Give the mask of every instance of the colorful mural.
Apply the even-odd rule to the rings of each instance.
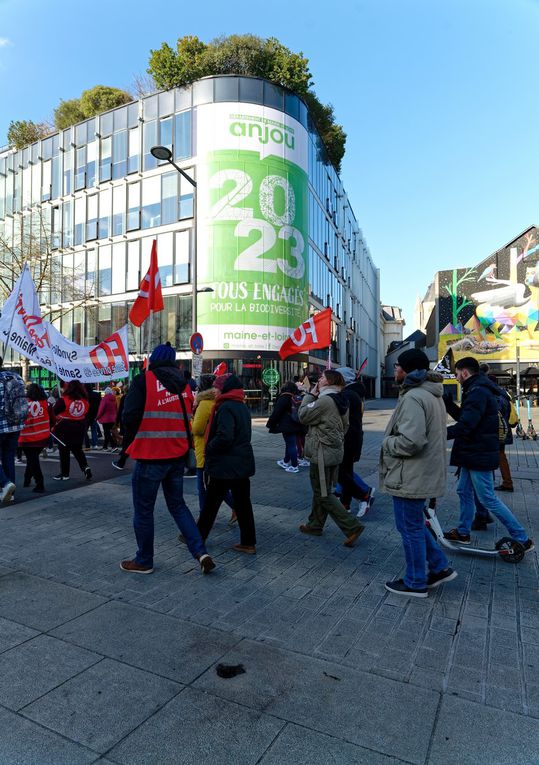
[[[539,361],[539,230],[533,227],[507,246],[473,268],[442,271],[438,273],[439,312],[439,334],[438,357],[443,358],[450,350],[454,360],[470,355],[486,360],[515,362],[517,344],[521,360]]]

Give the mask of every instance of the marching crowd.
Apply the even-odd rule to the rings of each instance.
[[[183,542],[206,575],[216,567],[205,546],[223,501],[231,508],[230,525],[237,523],[241,540],[232,549],[247,556],[256,554],[256,532],[249,483],[256,470],[251,441],[251,418],[240,379],[234,374],[202,375],[197,384],[176,365],[174,349],[167,343],[155,347],[146,370],[134,378],[129,388],[106,388],[103,396],[77,381],[65,382],[59,395],[50,397],[34,382],[25,387],[19,375],[0,366],[0,503],[12,502],[15,489],[15,458],[18,448],[26,456],[25,487],[34,482],[34,492],[45,491],[39,455],[54,442],[58,448],[60,467],[56,480],[69,479],[71,454],[87,480],[93,478],[84,450],[97,445],[98,423],[103,427],[104,450],[122,449],[113,466],[122,471],[128,458],[133,459],[132,490],[136,555],[119,563],[126,573],[152,574],[154,555],[154,506],[160,486]],[[406,565],[404,577],[385,583],[389,592],[410,597],[427,597],[429,590],[458,576],[425,524],[424,508],[428,502],[445,493],[447,478],[446,443],[453,440],[450,463],[457,468],[460,515],[458,526],[444,533],[447,540],[468,546],[471,530],[485,530],[494,515],[527,553],[535,548],[532,539],[495,491],[512,491],[512,482],[504,446],[511,441],[511,400],[472,356],[456,362],[456,376],[463,389],[460,406],[444,393],[443,377],[429,369],[429,360],[421,350],[403,351],[395,366],[395,380],[399,388],[398,402],[385,431],[380,456],[380,489],[392,497],[396,527],[401,535]],[[267,422],[268,432],[282,434],[285,455],[276,464],[290,474],[308,466],[312,493],[311,512],[298,531],[320,537],[329,515],[344,535],[344,545],[351,548],[365,529],[360,520],[374,503],[374,490],[354,471],[363,445],[364,388],[353,369],[344,367],[284,383]],[[196,522],[182,495],[185,470],[197,479],[199,514]],[[493,473],[501,466],[503,482],[495,488]],[[447,427],[447,413],[456,421]]]

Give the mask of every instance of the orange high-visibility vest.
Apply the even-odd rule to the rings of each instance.
[[[182,407],[179,400],[179,396],[168,391],[151,371],[146,371],[146,396],[144,414],[136,436],[126,451],[132,459],[148,460],[173,459],[183,456],[188,451],[188,444]]]
[[[65,402],[66,409],[57,415],[57,424],[62,420],[78,421],[85,420],[89,409],[89,402],[85,399],[72,399],[64,395],[61,399]]]
[[[46,401],[41,400],[39,401],[29,401],[28,414],[22,430],[19,437],[19,444],[31,446],[33,443],[46,441],[50,435],[50,422],[47,403]]]

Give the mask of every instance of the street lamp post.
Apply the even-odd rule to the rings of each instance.
[[[197,182],[174,162],[172,158],[172,152],[168,147],[162,146],[155,146],[150,149],[152,156],[161,161],[167,161],[191,184],[194,189],[194,234],[191,275],[192,287],[192,333],[197,332],[197,295],[199,291],[197,281],[197,238],[198,216],[197,212],[198,206],[198,199]],[[212,290],[209,289],[203,289],[204,292]]]

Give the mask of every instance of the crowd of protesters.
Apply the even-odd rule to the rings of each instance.
[[[0,367],[0,503],[13,502],[15,487],[15,455],[18,448],[26,458],[24,485],[39,493],[46,491],[39,453],[56,445],[61,469],[54,480],[69,480],[71,454],[88,482],[93,477],[85,452],[96,447],[102,426],[104,451],[120,451],[112,466],[121,471],[130,457],[134,462],[132,485],[136,554],[119,565],[128,573],[151,574],[154,561],[154,508],[160,486],[169,511],[180,532],[179,536],[206,575],[216,567],[205,546],[223,501],[231,508],[230,527],[237,523],[240,541],[231,548],[238,553],[256,555],[257,545],[250,481],[256,470],[251,441],[251,418],[240,379],[234,374],[202,375],[197,383],[177,367],[174,349],[167,343],[154,348],[147,369],[127,385],[106,387],[102,396],[90,386],[72,380],[50,396],[35,382],[26,387],[18,374]],[[472,356],[456,362],[456,377],[463,390],[460,406],[444,393],[443,377],[429,369],[428,357],[418,349],[402,352],[394,368],[399,391],[398,402],[385,431],[380,456],[380,489],[392,497],[396,527],[402,538],[406,566],[404,577],[385,583],[389,592],[410,597],[427,597],[429,590],[457,577],[444,552],[425,525],[425,504],[444,494],[447,482],[446,443],[453,440],[450,463],[459,470],[460,524],[443,535],[451,542],[470,545],[470,529],[484,530],[494,515],[527,553],[535,548],[532,539],[495,492],[513,490],[504,447],[510,440],[510,399]],[[366,528],[360,520],[372,506],[375,492],[354,469],[362,452],[365,390],[354,369],[343,367],[284,383],[267,422],[269,433],[282,435],[285,453],[276,465],[293,475],[308,467],[312,494],[310,515],[298,528],[303,535],[322,536],[328,515],[344,535],[344,546],[352,547]],[[197,478],[199,514],[196,522],[182,495],[185,476]],[[501,465],[503,481],[494,487],[493,471]],[[447,427],[447,413],[456,421]]]

